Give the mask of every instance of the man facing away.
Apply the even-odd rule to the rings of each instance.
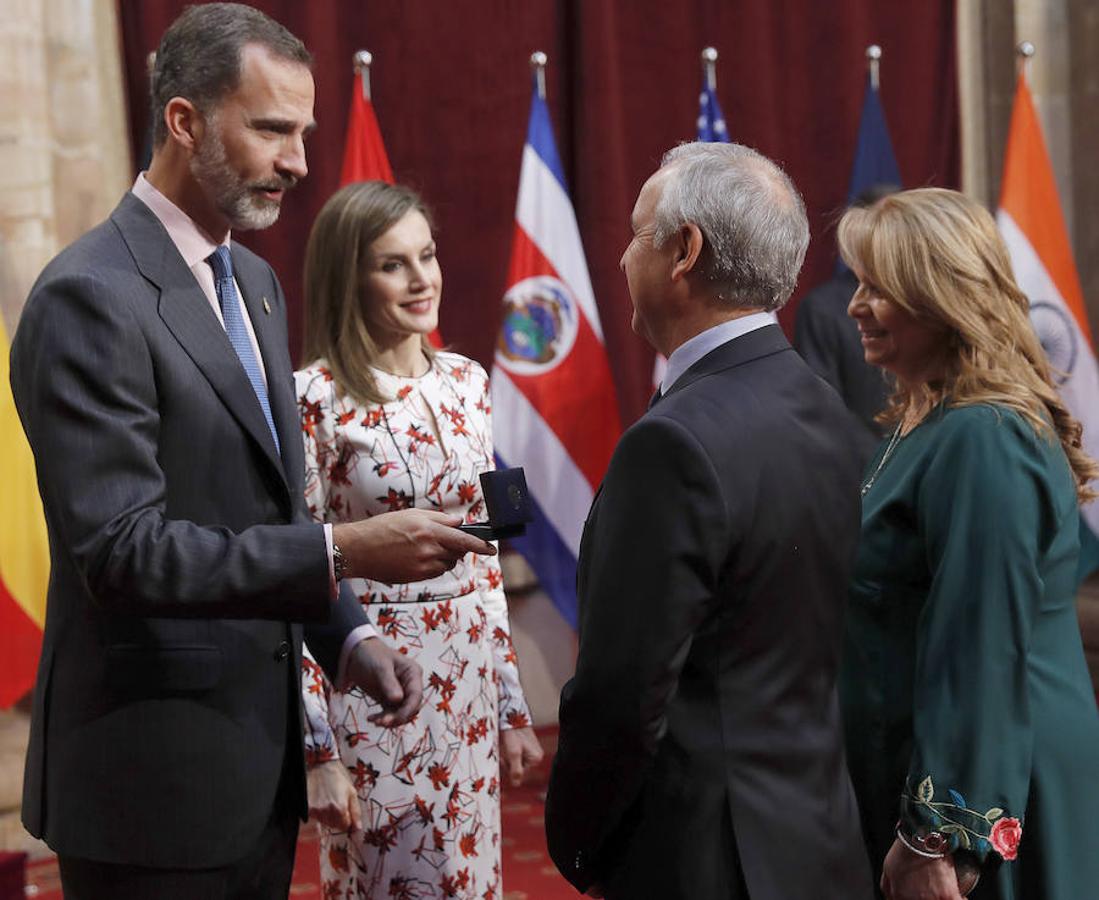
[[[419,667],[381,644],[340,577],[358,574],[394,583],[439,575],[467,552],[493,553],[491,546],[457,531],[458,518],[411,510],[335,527],[312,524],[303,500],[303,450],[287,345],[284,296],[270,266],[231,239],[231,229],[265,228],[276,221],[284,192],[307,174],[303,140],[314,125],[310,57],[298,38],[246,5],[210,4],[190,8],[167,30],[158,52],[153,88],[154,159],[109,218],[49,263],[32,290],[12,346],[12,388],[36,461],[50,537],[52,571],[25,780],[22,821],[57,852],[67,898],[275,897],[288,894],[298,819],[306,809],[300,711],[301,625],[310,621],[309,644],[332,678],[355,683],[382,704],[376,720],[394,726],[410,719],[423,697]]]
[[[579,560],[580,642],[576,673],[561,693],[559,746],[545,807],[549,850],[559,869],[579,890],[609,898],[749,898],[753,900],[860,900],[873,894],[844,756],[835,687],[845,592],[859,529],[858,471],[845,442],[843,404],[794,352],[771,317],[793,290],[810,236],[803,203],[791,181],[776,165],[742,145],[693,143],[674,148],[641,190],[632,215],[633,238],[621,259],[633,304],[633,329],[670,358],[667,373],[649,411],[622,436],[585,525]]]

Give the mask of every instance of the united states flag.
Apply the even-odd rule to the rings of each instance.
[[[700,110],[697,122],[697,140],[701,142],[730,142],[725,120],[714,89],[708,83],[704,83],[702,91],[699,96]]]
[[[697,121],[697,142],[730,142],[726,123],[714,88],[709,82],[708,77],[704,75],[702,91],[699,96],[699,115]],[[662,354],[656,353],[652,378],[654,389],[659,389],[667,368],[667,360]]]

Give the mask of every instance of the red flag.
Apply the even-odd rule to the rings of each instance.
[[[394,178],[371,100],[366,96],[363,71],[357,71],[354,81],[340,182],[341,186],[358,181],[378,180],[393,184]],[[441,349],[444,345],[438,327],[428,337],[433,346]]]
[[[365,93],[363,82],[363,72],[356,72],[351,102],[340,183],[341,186],[357,181],[380,180],[392,184],[394,180],[372,103]]]

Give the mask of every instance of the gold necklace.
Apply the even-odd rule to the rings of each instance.
[[[877,466],[866,482],[864,482],[861,488],[860,495],[865,496],[874,484],[876,479],[895,450],[901,438],[901,432],[904,422],[903,417],[895,429]]]

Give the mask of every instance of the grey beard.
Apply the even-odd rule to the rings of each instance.
[[[280,203],[271,201],[252,190],[251,186],[240,179],[228,164],[224,145],[215,127],[211,127],[203,143],[191,161],[192,175],[214,200],[217,207],[230,223],[230,227],[235,230],[261,230],[269,227],[277,221],[280,211]]]

